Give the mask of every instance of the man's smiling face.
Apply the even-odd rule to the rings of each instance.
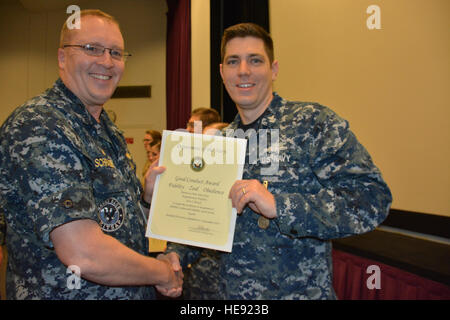
[[[256,115],[262,114],[272,99],[272,83],[276,78],[278,71],[278,64],[276,60],[271,64],[265,49],[263,40],[250,36],[233,38],[226,44],[223,62],[220,66],[220,72],[225,86],[231,98],[236,104],[238,108]]]
[[[58,48],[58,59],[61,77],[66,86],[81,100],[86,107],[101,106],[112,96],[122,76],[124,69],[124,61],[113,59],[110,54],[109,50],[105,50],[104,54],[98,57],[90,56],[83,52],[84,49],[77,47]],[[102,46],[106,48],[119,49],[124,50],[124,41],[119,28],[116,24],[97,16],[84,16],[81,20],[81,28],[78,30],[71,30],[68,44],[75,45],[84,45],[89,44]]]

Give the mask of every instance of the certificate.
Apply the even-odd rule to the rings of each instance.
[[[228,197],[228,193],[235,181],[241,179],[245,160],[246,140],[227,137],[196,134],[185,132],[163,130],[159,166],[166,166],[166,171],[157,177],[153,194],[146,235],[148,237],[217,250],[231,252],[236,219],[236,209],[232,208],[231,201]]]

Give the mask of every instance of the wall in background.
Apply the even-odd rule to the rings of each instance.
[[[450,190],[450,107],[450,21],[447,16],[450,11],[450,0],[399,0],[395,1],[377,0],[320,0],[270,0],[271,31],[275,47],[275,57],[279,60],[280,70],[274,89],[283,97],[291,100],[314,101],[330,107],[350,122],[351,128],[361,142],[369,151],[391,189],[394,199],[393,208],[405,210],[450,216],[449,194]],[[373,15],[366,12],[367,8],[375,3],[380,9],[381,29],[369,30],[365,22]]]

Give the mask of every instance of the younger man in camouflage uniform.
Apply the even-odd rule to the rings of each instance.
[[[224,85],[237,107],[239,113],[228,128],[226,135],[245,136],[249,139],[247,160],[244,167],[243,180],[237,181],[230,190],[229,196],[238,212],[232,253],[219,253],[172,244],[169,249],[179,252],[183,266],[193,263],[187,283],[192,285],[184,290],[194,299],[336,299],[332,284],[331,240],[371,231],[386,218],[391,202],[391,193],[369,155],[350,130],[348,123],[326,107],[313,103],[287,101],[272,91],[272,83],[278,74],[278,65],[273,56],[273,44],[269,35],[261,28],[253,24],[238,24],[227,29],[222,39],[222,62],[220,69]],[[253,143],[255,136],[260,141],[266,137],[268,143]],[[194,278],[204,282],[193,283]]]
[[[14,111],[0,129],[0,203],[6,218],[6,243],[8,250],[7,299],[154,299],[153,284],[165,295],[176,296],[181,293],[182,276],[176,255],[162,256],[158,259],[147,257],[148,247],[145,232],[147,210],[143,211],[138,203],[151,200],[153,184],[158,169],[153,169],[146,175],[146,187],[143,191],[136,174],[136,167],[128,151],[124,137],[102,108],[112,95],[123,73],[125,60],[124,43],[117,20],[98,10],[81,11],[80,28],[71,30],[65,25],[62,30],[58,59],[60,77],[51,89],[29,101]]]

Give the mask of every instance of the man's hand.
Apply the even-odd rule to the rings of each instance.
[[[168,266],[170,270],[170,275],[169,282],[165,285],[155,285],[156,289],[162,294],[171,297],[176,297],[180,296],[182,292],[183,278],[184,277],[180,263],[179,258],[177,254],[173,252],[165,255],[160,253],[157,257],[158,260],[165,262]]]
[[[145,175],[144,182],[144,200],[149,203],[151,202],[154,186],[157,176],[165,171],[166,169],[164,166],[158,167],[158,161],[160,160],[156,159],[151,165],[147,171]]]
[[[229,197],[232,201],[232,205],[237,211],[240,214],[247,205],[255,212],[267,218],[271,219],[276,217],[276,203],[272,194],[257,180],[238,180],[233,185],[229,193]]]

